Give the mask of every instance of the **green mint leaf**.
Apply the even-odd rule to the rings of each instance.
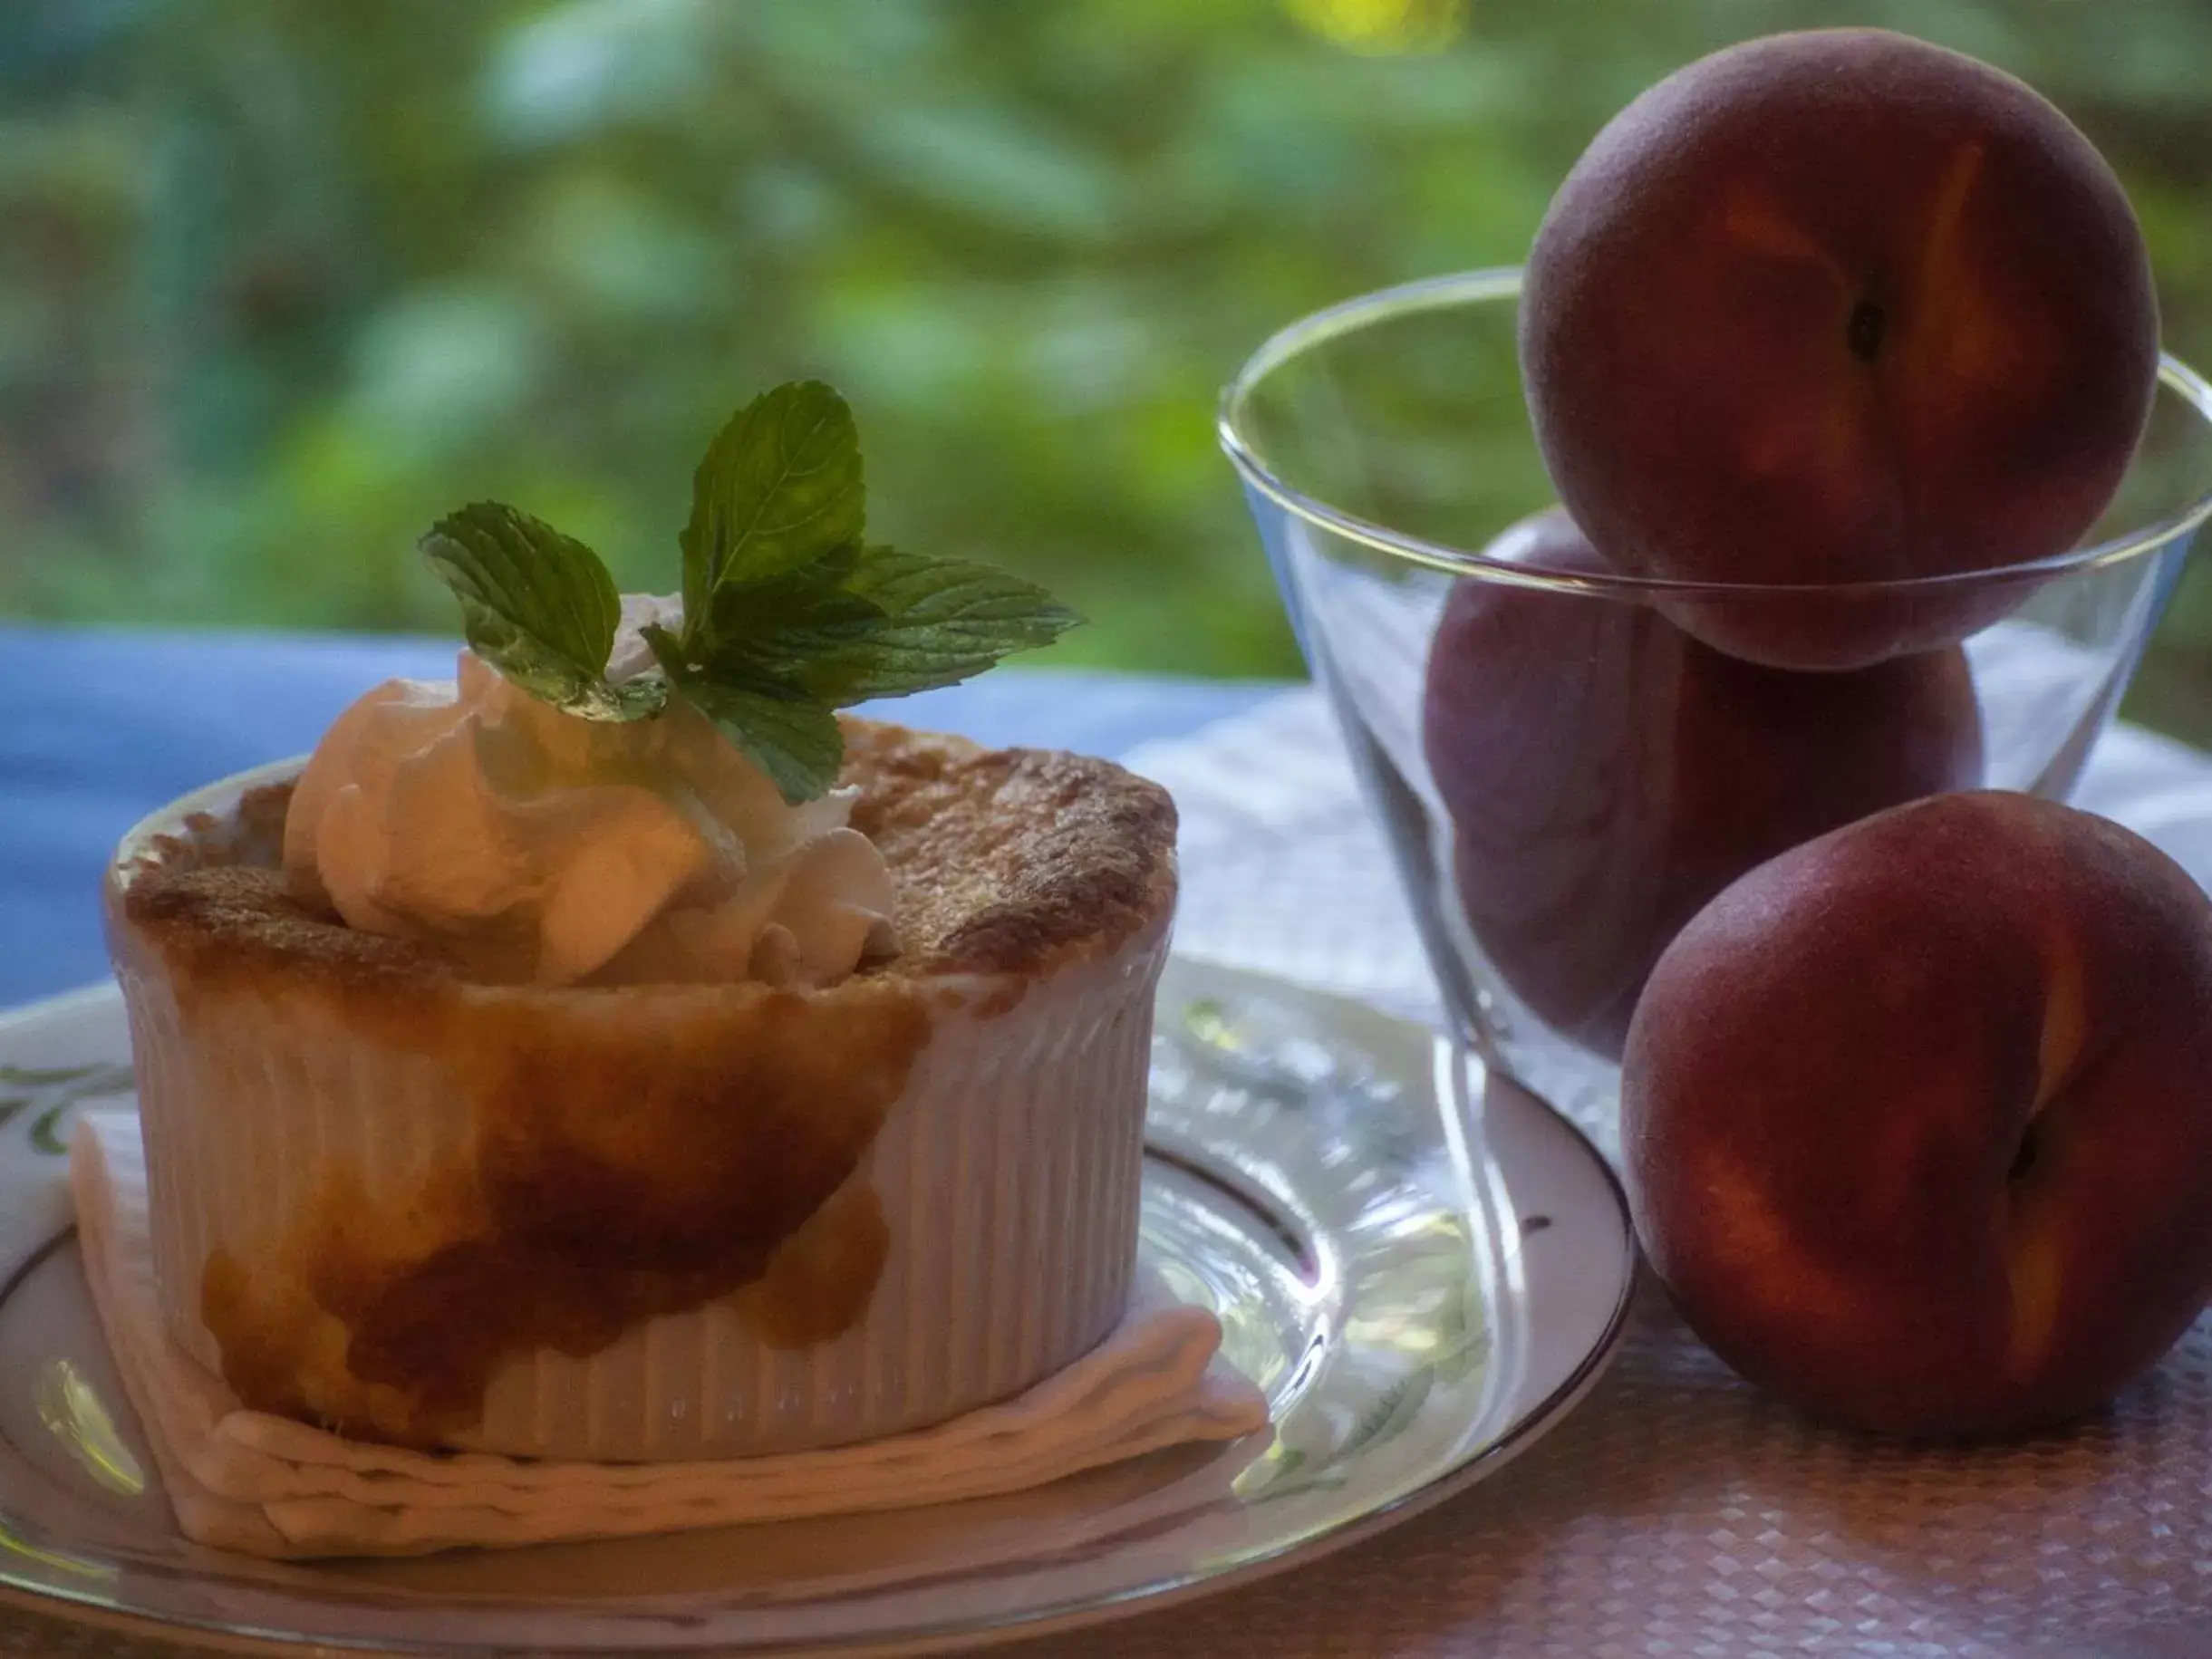
[[[652,678],[611,684],[604,672],[620,618],[620,597],[604,564],[589,547],[526,513],[501,504],[476,502],[439,521],[420,543],[426,562],[459,600],[469,647],[507,679],[540,700],[586,719],[622,721],[651,717],[665,706],[667,684]]]
[[[760,583],[723,590],[716,595],[709,654],[713,661],[743,659],[776,672],[788,672],[826,653],[865,639],[888,621],[888,613],[876,602],[845,586],[858,567],[862,550],[853,543],[828,555],[816,564]]]
[[[878,546],[866,548],[845,588],[884,610],[887,621],[861,639],[822,651],[799,672],[800,680],[826,701],[841,706],[951,684],[977,674],[1013,651],[1046,645],[1082,620],[1039,587],[980,563],[934,558]]]
[[[770,776],[787,803],[795,805],[820,797],[835,786],[844,757],[843,734],[832,709],[797,690],[752,690],[705,681],[687,684],[683,691],[719,728]]]
[[[682,535],[686,641],[696,644],[718,617],[715,602],[723,590],[765,581],[812,564],[860,536],[865,516],[865,486],[856,430],[849,407],[833,389],[818,381],[783,384],[755,399],[731,419],[713,439],[695,473],[691,515]]]
[[[650,624],[642,634],[681,695],[705,714],[723,735],[767,773],[789,805],[819,797],[835,785],[845,754],[842,732],[832,709],[801,688],[746,665],[728,663],[700,664],[690,661],[681,639]]]
[[[586,698],[567,710],[589,719],[624,722],[658,716],[666,707],[671,690],[668,681],[658,677],[639,677],[618,682],[602,680],[591,688]]]

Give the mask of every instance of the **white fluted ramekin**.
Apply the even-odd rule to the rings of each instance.
[[[879,1203],[889,1249],[863,1312],[839,1334],[797,1346],[769,1340],[743,1291],[637,1322],[590,1353],[508,1353],[492,1370],[477,1422],[441,1427],[435,1442],[515,1455],[613,1461],[669,1461],[758,1454],[853,1442],[922,1427],[1016,1394],[1076,1360],[1110,1331],[1126,1305],[1135,1247],[1153,995],[1167,946],[1173,868],[1158,914],[1102,950],[1064,951],[1034,975],[951,974],[916,981],[927,1030],[879,1131],[825,1214],[864,1189]],[[130,917],[124,897],[138,873],[160,861],[274,863],[282,820],[240,807],[295,775],[290,762],[216,784],[152,815],[125,838],[108,881],[110,943],[128,1008],[150,1172],[154,1256],[169,1328],[195,1359],[236,1379],[256,1360],[210,1332],[211,1263],[220,1257],[262,1309],[289,1309],[293,1362],[334,1383],[314,1397],[376,1399],[346,1374],[348,1329],[324,1308],[314,1239],[367,1237],[387,1258],[450,1244],[458,1191],[486,1153],[479,1117],[468,1103],[482,1060],[450,1018],[401,1034],[390,1008],[361,1018],[343,991],[314,979],[191,972]],[[761,987],[468,988],[489,1002],[538,998],[584,1042],[597,1021],[613,1036],[667,1018],[679,1036],[719,998],[743,998]]]

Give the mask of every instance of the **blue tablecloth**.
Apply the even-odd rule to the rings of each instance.
[[[98,877],[117,838],[140,816],[196,786],[246,767],[306,750],[337,712],[366,688],[391,675],[449,676],[453,644],[416,639],[78,631],[0,624],[0,671],[7,683],[0,722],[0,1008],[88,982],[108,971],[98,924]],[[1115,756],[1148,738],[1177,735],[1259,701],[1271,686],[1004,667],[967,684],[901,700],[895,716],[912,724],[963,732],[989,744],[1033,743]]]

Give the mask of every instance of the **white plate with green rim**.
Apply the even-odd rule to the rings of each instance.
[[[1431,1033],[1357,1005],[1247,973],[1177,959],[1160,990],[1143,1230],[1147,1253],[1180,1293],[1221,1313],[1226,1355],[1267,1393],[1274,1432],[1230,1447],[1182,1448],[994,1500],[601,1544],[333,1565],[273,1564],[203,1548],[179,1536],[92,1314],[76,1251],[63,1167],[71,1116],[80,1105],[129,1104],[129,1045],[120,998],[104,987],[0,1016],[0,1596],[53,1613],[233,1649],[300,1645],[437,1653],[915,1654],[1129,1616],[1301,1562],[1386,1527],[1479,1481],[1560,1420],[1592,1385],[1621,1338],[1636,1254],[1619,1186],[1579,1132],[1531,1096],[1501,1085],[1473,1101],[1464,1067]]]

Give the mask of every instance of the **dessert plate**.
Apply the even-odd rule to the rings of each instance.
[[[1220,1312],[1227,1356],[1268,1394],[1274,1431],[1232,1446],[1174,1450],[1006,1498],[883,1514],[608,1543],[317,1567],[262,1562],[201,1548],[179,1536],[90,1308],[76,1251],[63,1174],[69,1122],[79,1104],[126,1103],[130,1086],[124,1016],[112,988],[92,989],[0,1018],[0,1596],[54,1612],[238,1649],[293,1644],[480,1654],[590,1652],[910,1653],[1122,1616],[1303,1561],[1399,1520],[1490,1474],[1567,1413],[1592,1385],[1622,1335],[1635,1252],[1618,1186],[1578,1132],[1529,1095],[1482,1082],[1424,1028],[1269,979],[1179,959],[1164,977],[1154,1052],[1143,1234],[1148,1255],[1180,1294]]]

